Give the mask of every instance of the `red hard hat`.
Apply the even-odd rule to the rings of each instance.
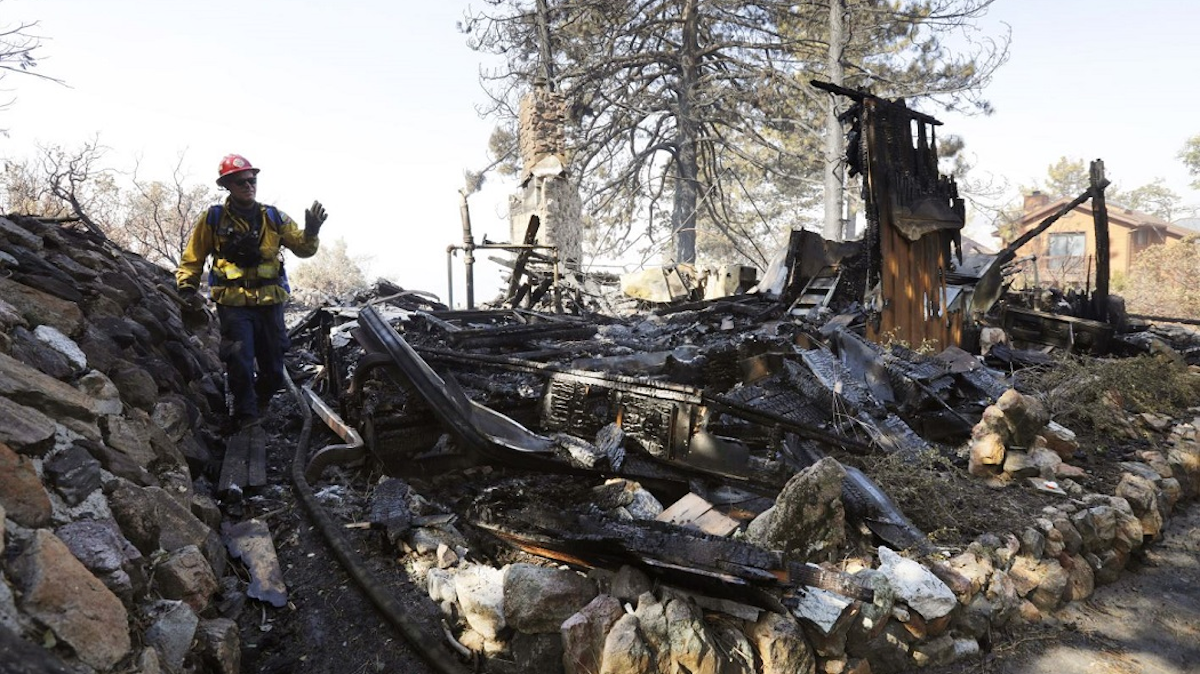
[[[247,171],[252,171],[256,175],[261,169],[254,168],[246,158],[237,154],[229,154],[222,159],[219,165],[219,171],[218,182],[225,177],[232,174]]]

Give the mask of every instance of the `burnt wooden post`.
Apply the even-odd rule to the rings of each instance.
[[[1104,166],[1102,160],[1097,159],[1090,163],[1090,188],[1092,199],[1092,207],[1095,226],[1096,289],[1092,299],[1094,316],[1098,321],[1107,321],[1110,273],[1109,230],[1104,191],[1108,183],[1104,175]]]

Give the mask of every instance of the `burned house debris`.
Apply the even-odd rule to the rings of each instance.
[[[1014,391],[1013,371],[1048,358],[1044,345],[1091,353],[1117,342],[1116,331],[1094,339],[1095,299],[1090,319],[1047,313],[1034,328],[1005,287],[1003,268],[1012,255],[962,254],[963,208],[952,180],[938,174],[934,120],[895,103],[840,90],[855,98],[856,167],[864,176],[869,227],[862,242],[830,242],[800,230],[757,285],[714,297],[677,269],[640,279],[641,308],[621,315],[589,313],[579,285],[573,314],[537,300],[517,309],[512,287],[497,310],[454,311],[411,297],[315,311],[292,330],[296,344],[322,345],[306,369],[305,396],[321,391],[332,429],[358,428],[363,445],[333,461],[327,449],[299,455],[307,481],[342,480],[351,465],[380,466],[387,505],[373,504],[371,521],[394,544],[437,552],[437,568],[422,567],[431,595],[458,627],[446,635],[452,651],[491,654],[487,668],[530,668],[523,644],[538,634],[566,671],[716,671],[717,653],[753,652],[736,672],[832,671],[866,662],[877,672],[948,661],[980,650],[990,625],[1019,621],[1088,595],[1096,583],[1109,581],[1179,499],[1196,494],[1194,444],[1184,439],[1122,478],[1116,496],[1090,491],[1072,432],[1053,422],[1037,400]],[[977,541],[932,540],[861,466],[863,456],[914,462],[936,457],[946,474],[974,475],[981,489],[1015,489],[1035,500],[1044,521],[1003,536],[980,530]],[[560,611],[542,623],[524,616],[529,596]],[[766,632],[790,649],[782,665],[761,649]],[[463,559],[491,548],[495,566]],[[739,625],[734,631],[715,629],[702,614]],[[677,616],[658,628],[652,615]]]
[[[287,481],[348,573],[433,671],[696,672],[890,672],[967,657],[990,647],[993,630],[1033,621],[1115,579],[1139,548],[1156,537],[1175,505],[1200,496],[1200,450],[1196,420],[1138,419],[1159,441],[1116,458],[1093,458],[1035,397],[1015,390],[1015,373],[1060,351],[1169,351],[1187,363],[1200,364],[1200,339],[1186,331],[1111,325],[1102,314],[1001,313],[1021,299],[1005,287],[1005,256],[973,255],[960,247],[961,209],[953,184],[936,173],[935,121],[891,102],[849,92],[871,223],[862,242],[831,242],[799,230],[761,279],[736,265],[698,276],[657,272],[664,292],[622,296],[615,280],[554,273],[570,241],[537,238],[557,216],[545,209],[557,167],[543,156],[530,162],[531,206],[514,252],[513,282],[494,306],[454,310],[430,294],[381,282],[361,297],[313,309],[292,323],[292,401],[277,402],[278,427],[225,438],[214,432],[223,404],[213,323],[182,314],[161,269],[69,228],[30,219],[0,219],[0,462],[0,506],[7,550],[0,587],[0,646],[47,663],[58,656],[90,671],[238,672],[241,621],[267,634],[270,611],[289,612],[307,590],[277,557],[308,524],[281,536],[278,517]],[[922,495],[893,493],[891,472],[925,470]],[[950,499],[960,526],[948,533],[921,503]],[[418,587],[420,602],[403,602],[379,576]],[[273,444],[291,455],[279,466],[262,449]],[[89,588],[83,600],[54,590],[67,585]],[[1103,340],[1087,337],[1093,322],[1109,328]],[[1103,479],[1092,470],[1116,462]]]
[[[812,664],[869,661],[874,671],[889,671],[976,652],[984,635],[963,623],[965,608],[987,605],[991,619],[1015,620],[1025,610],[1049,611],[1106,581],[1160,524],[1161,510],[1195,487],[1161,473],[1139,472],[1155,498],[1136,502],[1089,492],[1084,473],[1070,464],[1080,447],[1068,430],[1051,423],[1036,401],[1013,391],[1007,373],[955,347],[927,356],[895,344],[885,348],[847,329],[819,330],[769,297],[726,299],[705,307],[598,320],[586,334],[563,333],[563,316],[522,312],[521,332],[507,331],[506,310],[459,312],[432,307],[412,296],[353,309],[317,310],[294,327],[297,344],[341,343],[330,361],[311,359],[304,390],[320,390],[341,416],[332,425],[359,428],[365,449],[331,462],[321,448],[298,456],[310,482],[344,481],[352,465],[383,467],[370,520],[396,546],[437,551],[438,567],[424,570],[431,594],[459,624],[453,641],[470,652],[491,652],[488,668],[523,668],[518,642],[550,631],[567,671],[591,671],[588,663],[619,662],[606,643],[622,639],[621,612],[602,607],[613,597],[636,604],[638,617],[671,603],[740,622],[745,635],[787,616],[800,621],[793,656]],[[861,456],[919,457],[940,454],[949,469],[1007,482],[1036,500],[1051,526],[1003,538],[984,533],[979,541],[933,542],[856,463]],[[522,624],[510,582],[542,599],[562,582],[573,587],[552,628]],[[897,597],[898,589],[877,578],[873,556],[881,564],[915,564],[936,598]],[[512,552],[490,552],[507,571],[497,576],[464,559],[501,544]],[[1000,565],[1021,572],[1020,590],[987,589]],[[717,652],[737,651],[722,635],[693,626],[691,634]],[[1186,475],[1188,443],[1178,442],[1175,455],[1154,458]],[[880,621],[898,601],[913,609],[908,623]],[[1070,568],[1044,555],[1062,556],[1061,528],[1071,531]],[[1036,566],[1014,560],[1027,553],[1023,536],[1040,541]],[[498,597],[491,610],[455,593],[463,591]],[[495,339],[463,342],[457,334],[492,329]],[[685,657],[644,635],[659,658]],[[1097,518],[1114,519],[1116,534],[1096,536]],[[573,621],[600,622],[602,633],[566,628]],[[520,580],[532,565],[555,579]],[[768,667],[761,658],[740,671],[797,671]]]

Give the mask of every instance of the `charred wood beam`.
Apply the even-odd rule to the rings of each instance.
[[[732,310],[740,303],[753,300],[761,300],[761,296],[744,294],[711,299],[701,300],[681,303],[659,308],[651,311],[651,315],[664,316],[694,310]]]
[[[448,334],[449,341],[456,346],[464,348],[521,345],[536,339],[562,339],[566,340],[590,338],[597,332],[597,327],[593,325],[534,324],[527,325],[505,326],[473,330],[462,330]]]
[[[545,375],[560,375],[572,377],[578,381],[608,386],[619,386],[630,392],[660,399],[693,404],[702,404],[703,394],[691,387],[663,382],[651,382],[621,375],[574,370],[540,362],[523,360],[511,357],[464,353],[432,348],[417,348],[417,352],[432,361],[455,363],[462,365],[482,364],[518,372]]]
[[[508,290],[506,297],[511,300],[515,297],[520,279],[525,271],[525,267],[533,251],[530,247],[519,251],[515,260]],[[533,245],[536,241],[538,231],[540,227],[540,219],[536,217],[531,217],[527,226],[523,243],[527,246]]]
[[[719,411],[768,426],[774,426],[828,446],[837,447],[854,454],[873,454],[875,450],[871,444],[862,442],[846,436],[829,432],[811,425],[801,423],[774,412],[757,409],[716,394],[704,394],[705,403]]]
[[[1168,317],[1155,315],[1133,314],[1128,314],[1129,318],[1149,321],[1155,323],[1172,323],[1190,325],[1200,325],[1200,319],[1195,319],[1179,317]]]
[[[655,521],[621,522],[585,515],[574,518],[577,528],[548,530],[529,523],[528,513],[522,511],[520,518],[488,512],[485,517],[471,518],[473,524],[511,545],[562,561],[573,560],[586,566],[610,566],[634,564],[681,585],[698,587],[740,601],[763,598],[745,593],[748,587],[786,592],[800,586],[817,587],[866,601],[873,601],[873,591],[857,582],[851,576],[788,560],[780,551],[769,550],[747,542],[708,534]],[[775,611],[777,599],[764,607]]]
[[[1102,192],[1110,184],[1107,179],[1103,179],[1059,209],[1054,213],[1044,219],[1035,227],[1016,239],[997,254],[997,262],[1001,265],[1005,264],[1015,258],[1015,252],[1047,229],[1058,220],[1079,206],[1093,197],[1094,191]]]
[[[1092,198],[1096,245],[1096,287],[1092,302],[1092,314],[1098,321],[1108,321],[1108,312],[1109,284],[1110,280],[1109,229],[1105,195],[1105,187],[1108,183],[1104,173],[1104,166],[1101,160],[1091,162],[1089,175]]]
[[[831,83],[818,80],[810,80],[811,85],[827,92],[844,96],[860,103],[866,100],[873,100],[879,105],[903,114],[914,119],[933,125],[942,125],[942,122],[931,116],[911,109],[900,103],[882,98],[869,93],[847,88]]]

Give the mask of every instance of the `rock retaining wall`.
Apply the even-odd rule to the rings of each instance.
[[[461,561],[466,555],[434,556],[434,547],[449,548],[457,535],[442,545],[411,546],[410,574],[426,578],[430,594],[450,620],[460,623],[464,647],[492,655],[497,671],[563,671],[569,674],[601,673],[642,674],[675,671],[759,674],[895,672],[948,663],[980,652],[993,630],[1041,620],[1067,603],[1088,598],[1097,586],[1115,581],[1137,550],[1157,537],[1174,507],[1200,496],[1199,422],[1149,427],[1160,434],[1160,450],[1140,452],[1140,461],[1122,463],[1123,474],[1114,495],[1088,493],[1070,478],[1070,465],[1040,457],[1031,473],[1000,473],[1007,453],[1051,453],[1050,445],[1069,456],[1079,449],[1072,433],[1047,421],[1033,400],[1012,390],[986,412],[968,452],[987,442],[1000,457],[973,464],[999,488],[1037,488],[1034,484],[1061,481],[1061,503],[1046,508],[1017,534],[981,536],[956,556],[919,563],[881,546],[873,557],[844,562],[838,569],[851,572],[876,593],[874,603],[866,604],[823,590],[810,590],[794,611],[782,614],[655,584],[641,572],[628,566],[615,573],[593,571],[588,577],[564,568],[531,573],[520,564],[497,570]],[[810,488],[798,497],[812,509],[819,489]],[[436,540],[439,532],[413,533],[414,537]],[[536,624],[523,617],[541,608]],[[1023,449],[1008,451],[1019,440]]]
[[[205,468],[217,441],[198,429],[218,427],[225,410],[214,321],[206,315],[181,316],[171,273],[84,233],[27,218],[0,218],[0,509],[6,555],[0,569],[0,643],[13,644],[20,638],[73,672],[239,672],[239,640],[236,624],[215,610],[214,599],[227,566],[225,550],[213,527],[220,522],[220,510],[206,492]]]

